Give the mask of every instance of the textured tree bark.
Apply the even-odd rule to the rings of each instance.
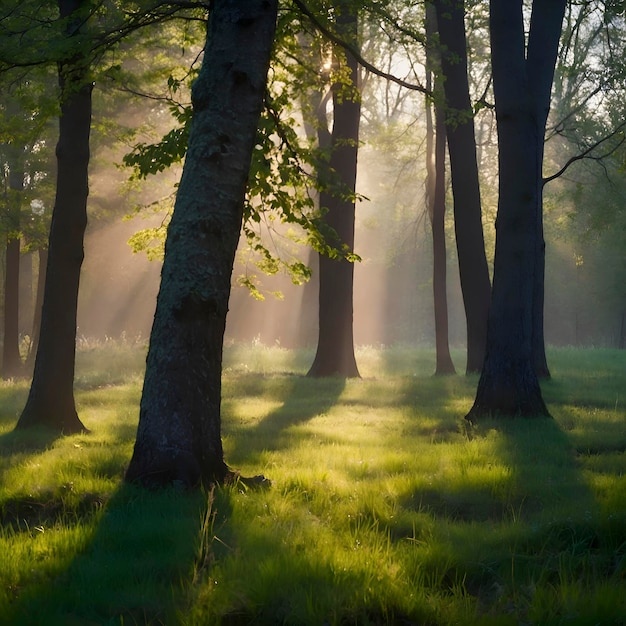
[[[39,343],[36,356],[32,383],[27,401],[16,427],[44,426],[66,434],[86,430],[76,411],[73,390],[75,359],[77,304],[81,268],[84,255],[83,242],[87,219],[88,175],[92,84],[89,80],[89,69],[82,57],[78,56],[59,64],[59,79],[61,98],[59,137],[56,150],[58,167],[56,195],[49,238],[49,250]],[[81,0],[58,0],[61,18],[76,14],[87,4]],[[75,36],[79,30],[69,25],[68,36]]]
[[[320,254],[319,263],[319,329],[317,349],[314,361],[307,375],[313,377],[337,376],[346,377],[359,377],[354,351],[353,328],[353,284],[354,268],[352,263],[344,259],[334,259]],[[355,201],[349,195],[355,194],[361,99],[356,95],[350,98],[335,88],[333,96],[333,123],[329,169],[344,188],[340,194],[323,191],[320,195],[320,206],[326,208],[325,224],[334,230],[338,237],[337,246],[345,245],[350,251],[354,250]],[[349,41],[356,41],[357,29],[357,16],[347,3],[339,2],[340,12],[337,17],[337,28]],[[356,91],[357,81],[357,62],[351,54],[345,53],[352,84]]]
[[[445,78],[444,87],[447,108],[446,125],[454,205],[455,229],[461,286],[465,309],[467,330],[467,373],[479,372],[483,364],[486,344],[487,324],[491,290],[481,217],[481,204],[473,114],[469,94],[469,85],[467,71],[467,48],[464,21],[464,0],[434,0],[440,41],[443,49],[441,61]]]
[[[204,60],[192,92],[194,112],[185,164],[167,237],[160,289],[150,340],[135,449],[125,479],[149,486],[176,484],[187,486],[225,480],[230,473],[223,457],[220,417],[222,349],[234,257],[241,230],[244,198],[258,120],[262,106],[277,14],[277,0],[215,0],[210,10]]]
[[[538,227],[538,212],[541,206],[541,164],[544,135],[556,54],[565,4],[564,0],[549,2],[533,2],[527,58],[525,53],[524,26],[521,0],[491,0],[490,24],[494,89],[498,130],[499,160],[499,193],[493,291],[489,321],[486,356],[474,404],[467,417],[471,422],[485,415],[522,416],[549,416],[536,375],[533,350],[536,274],[541,269],[537,261],[537,252],[543,242]]]

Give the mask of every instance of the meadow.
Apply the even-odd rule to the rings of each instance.
[[[13,432],[28,391],[28,382],[0,382],[0,624],[23,625],[249,624],[340,625],[626,624],[626,350],[552,348],[548,355],[553,378],[541,385],[553,419],[500,419],[469,426],[463,419],[473,400],[477,377],[432,377],[434,352],[407,347],[359,349],[357,358],[363,379],[305,379],[312,353],[257,345],[227,347],[223,380],[223,438],[227,462],[245,476],[263,474],[272,481],[269,489],[249,489],[242,483],[205,490],[148,492],[122,483],[123,474],[133,450],[145,355],[143,343],[108,342],[81,345],[77,358],[76,402],[89,434],[57,438],[46,432]],[[453,354],[460,372],[463,367],[463,353]]]

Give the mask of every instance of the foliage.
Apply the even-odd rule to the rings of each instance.
[[[327,90],[331,84],[344,85],[348,97],[346,65],[338,61],[327,74],[320,71],[316,54],[311,55],[298,38],[304,28],[296,14],[285,10],[279,19],[277,40],[264,107],[257,133],[257,142],[253,153],[244,212],[243,233],[246,238],[248,255],[255,256],[254,264],[261,272],[272,275],[284,269],[296,285],[309,280],[311,270],[299,257],[297,246],[304,244],[323,254],[357,261],[359,257],[344,246],[337,246],[335,233],[321,221],[325,209],[316,207],[316,195],[323,189],[342,195],[346,193],[332,172],[327,172],[328,153],[305,134],[303,127],[314,122],[304,95],[310,90]],[[137,143],[123,159],[125,165],[134,169],[134,178],[146,178],[181,162],[184,158],[192,115],[191,105],[172,102],[168,108],[175,124],[157,143]],[[167,83],[170,91],[175,92],[182,88],[188,90],[196,72],[190,72],[183,82],[170,76]],[[165,233],[152,231],[137,235],[132,242],[135,250]],[[263,298],[254,275],[243,275],[238,278],[239,283],[247,286],[256,297]],[[329,47],[316,35],[317,41],[314,47]],[[323,177],[319,175],[320,171],[328,173]]]
[[[618,623],[624,613],[625,531],[623,391],[626,365],[623,351],[562,349],[550,352],[554,377],[543,389],[555,419],[482,424],[478,430],[467,430],[460,419],[471,403],[474,381],[465,377],[431,378],[435,353],[401,346],[383,351],[364,347],[358,356],[364,380],[315,380],[303,378],[310,355],[257,345],[227,347],[224,380],[224,441],[228,459],[245,474],[264,473],[274,481],[271,489],[257,492],[240,483],[203,494],[172,491],[153,493],[119,486],[134,440],[145,345],[79,344],[77,402],[92,433],[50,440],[45,432],[9,433],[27,390],[23,383],[4,383],[0,389],[3,410],[0,419],[0,546],[0,622],[16,624],[119,623],[151,624],[262,623],[310,624],[373,623],[487,624],[548,623]]]

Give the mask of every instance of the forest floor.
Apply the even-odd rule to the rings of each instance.
[[[75,395],[81,419],[91,433],[54,439],[44,432],[12,431],[28,391],[28,382],[0,382],[0,624],[22,625],[161,624],[290,624],[297,625],[382,624],[626,624],[626,350],[555,348],[547,353],[554,378],[541,385],[553,419],[494,420],[471,427],[463,420],[472,403],[478,378],[462,376],[433,378],[434,352],[406,347],[358,350],[357,358],[363,379],[306,379],[304,375],[313,353],[259,345],[231,346],[226,350],[223,383],[223,439],[227,462],[244,475],[264,474],[273,483],[269,489],[251,490],[240,484],[203,491],[148,492],[122,484],[123,472],[133,452],[146,346],[111,342],[79,348]],[[462,372],[463,354],[453,355]]]

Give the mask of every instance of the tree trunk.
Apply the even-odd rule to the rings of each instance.
[[[6,380],[22,376],[22,363],[19,350],[19,274],[20,252],[20,239],[10,233],[7,237],[4,294],[4,324],[3,345],[2,378]]]
[[[38,248],[38,265],[37,282],[35,300],[33,308],[33,317],[31,335],[31,340],[28,354],[26,358],[26,369],[29,373],[34,366],[35,358],[38,348],[42,316],[43,296],[45,287],[46,271],[48,260],[48,252],[47,248]]]
[[[446,123],[454,206],[455,229],[461,286],[465,309],[467,329],[467,373],[479,372],[483,364],[486,344],[487,324],[491,290],[481,217],[481,204],[473,114],[469,94],[469,85],[467,71],[467,48],[464,21],[464,2],[460,0],[434,0],[440,41],[443,49],[441,63],[445,78],[444,87],[447,109]]]
[[[540,140],[537,145],[538,161],[536,174],[539,191],[536,210],[536,225],[537,231],[535,280],[533,296],[533,362],[536,375],[543,379],[550,379],[550,373],[546,358],[544,331],[545,243],[543,229],[543,165],[545,128],[549,114],[552,86],[560,36],[566,4],[566,0],[553,0],[549,2],[534,2],[531,17],[531,27],[529,35],[527,61],[530,88],[533,96],[534,116]]]
[[[533,349],[536,273],[541,270],[537,261],[537,252],[541,245],[538,212],[541,206],[541,170],[542,148],[556,54],[565,2],[533,3],[527,60],[525,56],[524,26],[521,0],[491,0],[490,24],[493,74],[499,149],[499,193],[493,290],[489,322],[486,357],[473,406],[467,418],[472,421],[484,415],[527,416],[549,416],[536,375]]]
[[[353,263],[343,258],[338,259],[320,254],[319,263],[319,329],[317,350],[314,361],[307,375],[313,377],[335,376],[350,377],[359,377],[354,351],[353,328]],[[345,87],[335,86],[333,96],[333,125],[329,171],[342,188],[320,193],[320,206],[327,209],[324,219],[326,225],[336,233],[337,240],[331,242],[337,247],[354,251],[355,206],[354,195],[356,180],[361,100],[358,93],[347,95]],[[337,29],[350,41],[356,41],[357,31],[357,16],[346,2],[338,2]],[[354,92],[357,88],[357,61],[351,54],[346,52],[346,60]]]
[[[277,12],[277,0],[214,0],[210,10],[204,61],[192,91],[194,112],[185,164],[167,237],[161,282],[150,340],[135,448],[125,480],[156,486],[174,483],[187,486],[224,480],[229,472],[223,457],[220,416],[222,348],[234,258],[242,223],[244,197],[257,125],[263,101]]]
[[[532,323],[533,333],[532,339],[533,367],[538,378],[547,380],[551,378],[545,350],[544,323],[545,279],[545,242],[543,232],[543,196],[542,191],[543,183],[540,178],[540,194],[536,211],[537,221],[536,263],[533,296],[533,319]],[[543,163],[543,141],[542,139],[540,162]]]
[[[6,248],[4,303],[4,322],[3,345],[2,378],[7,379],[20,377],[23,373],[22,361],[19,350],[19,283],[20,261],[20,222],[21,204],[24,186],[24,174],[18,149],[10,145],[9,150],[9,188],[7,201],[9,221]]]
[[[449,350],[448,331],[447,280],[447,263],[445,233],[445,146],[446,142],[445,115],[441,107],[436,106],[436,123],[435,160],[436,180],[432,219],[433,251],[433,291],[435,306],[436,362],[436,368],[435,375],[448,375],[456,373]]]
[[[44,426],[66,434],[86,430],[77,414],[73,391],[75,363],[77,304],[81,268],[84,255],[83,242],[87,219],[89,144],[92,104],[91,100],[92,84],[89,78],[89,69],[82,56],[78,56],[59,64],[59,79],[61,98],[59,136],[56,150],[58,167],[56,194],[49,239],[49,250],[39,343],[36,356],[32,383],[26,405],[16,427]],[[58,0],[61,18],[77,15],[85,3],[80,0]],[[83,16],[68,26],[68,36],[77,36]]]
[[[431,98],[426,98],[426,144],[427,162],[426,199],[433,239],[433,288],[436,358],[436,366],[435,375],[448,375],[456,373],[449,349],[449,336],[447,290],[447,264],[445,234],[445,213],[446,209],[445,194],[445,154],[446,142],[445,109],[436,95],[434,104],[435,112],[435,123],[433,128]],[[427,90],[432,90],[432,73],[440,70],[440,55],[429,45],[427,49]],[[436,15],[432,3],[427,3],[426,8],[426,18],[425,23],[427,40],[431,42],[436,32]],[[435,91],[439,95],[440,88],[437,80]]]

